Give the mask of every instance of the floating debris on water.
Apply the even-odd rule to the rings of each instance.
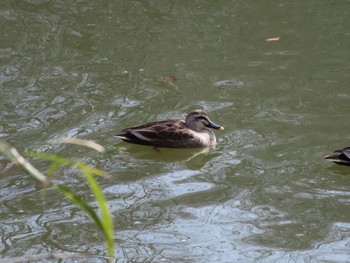
[[[215,81],[213,84],[213,86],[217,87],[228,86],[233,86],[237,88],[241,88],[245,86],[245,83],[243,81],[239,80],[232,79],[234,80],[223,80]]]

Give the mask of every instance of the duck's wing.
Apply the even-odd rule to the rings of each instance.
[[[183,124],[184,124],[184,122],[180,120],[174,119],[170,119],[172,120],[157,121],[145,123],[127,128],[126,128],[121,131],[123,133],[131,131],[141,130],[146,129],[151,129],[157,127],[159,130],[162,126],[164,127],[170,125],[175,125],[180,122]]]
[[[119,134],[115,136],[127,142],[137,144],[147,145],[159,147],[171,147],[173,148],[194,147],[193,143],[196,139],[194,132],[186,127],[184,121],[175,119],[174,120],[170,120],[154,122],[147,123],[125,129]]]
[[[347,147],[342,149],[334,151],[334,154],[326,156],[325,159],[329,160],[337,164],[341,165],[345,165],[350,166],[350,147]]]

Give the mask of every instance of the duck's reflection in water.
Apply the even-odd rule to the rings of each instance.
[[[145,146],[138,145],[132,144],[128,144],[122,143],[122,145],[118,146],[118,151],[121,153],[126,153],[131,155],[135,158],[140,159],[152,160],[156,162],[182,162],[186,164],[187,168],[192,169],[199,169],[203,167],[213,158],[222,155],[222,153],[215,151],[215,147],[193,148],[182,149],[164,148]]]

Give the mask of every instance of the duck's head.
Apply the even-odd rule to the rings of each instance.
[[[224,127],[223,127],[212,122],[207,115],[207,113],[202,110],[194,110],[188,114],[185,121],[187,126],[193,130],[197,131],[198,132],[206,128],[210,128],[218,130],[224,130]]]

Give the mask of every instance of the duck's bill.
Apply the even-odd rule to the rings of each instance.
[[[211,128],[222,131],[223,129],[224,131],[224,127],[216,124],[212,122],[210,122],[208,127]]]

